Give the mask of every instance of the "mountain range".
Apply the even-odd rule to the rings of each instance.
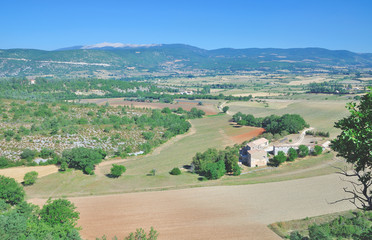
[[[322,48],[292,48],[288,49],[268,48],[252,48],[242,49],[224,48],[212,50],[207,50],[184,44],[133,44],[111,43],[101,43],[92,45],[69,47],[52,51],[48,51],[32,49],[0,49],[0,77],[44,76],[61,77],[96,77],[117,78],[153,76],[175,76],[209,74],[231,74],[257,70],[270,72],[288,70],[294,72],[323,71],[344,71],[372,68],[372,53],[356,53],[344,50],[330,50]]]

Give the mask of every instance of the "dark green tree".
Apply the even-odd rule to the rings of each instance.
[[[73,203],[66,199],[58,199],[54,200],[48,199],[48,200],[41,210],[40,213],[41,220],[42,220],[50,225],[64,225],[73,228],[77,225],[77,221],[79,218],[79,212],[75,211],[77,209],[76,208]]]
[[[121,176],[126,170],[125,166],[121,165],[113,164],[111,169],[110,174],[112,177],[117,178]]]
[[[229,109],[229,107],[228,106],[224,106],[222,109],[222,110],[225,114]]]

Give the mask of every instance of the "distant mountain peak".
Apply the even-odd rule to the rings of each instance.
[[[91,45],[87,45],[80,48],[83,49],[89,49],[106,48],[145,48],[157,46],[159,46],[162,44],[132,44],[114,43],[105,42],[96,44]]]

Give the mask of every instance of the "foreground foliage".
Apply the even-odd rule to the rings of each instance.
[[[141,228],[135,230],[137,231],[133,233],[130,233],[126,238],[125,236],[124,240],[157,240],[159,234],[152,226],[148,234],[145,231],[145,230]],[[96,240],[108,240],[106,236],[104,234],[104,236],[100,238],[96,238]],[[112,238],[112,240],[118,240],[119,238],[115,236],[115,237]]]
[[[22,186],[17,183],[14,179],[0,176],[0,239],[4,240],[25,239],[42,239],[65,240],[80,240],[79,228],[75,227],[79,218],[79,213],[75,211],[76,207],[69,201],[65,199],[61,199],[53,200],[49,199],[42,209],[37,206],[24,201],[24,192]]]
[[[12,178],[7,177],[0,175],[0,199],[2,199],[8,204],[12,205],[16,205],[20,203],[24,200],[25,194],[25,190],[24,192],[23,187]]]
[[[356,177],[358,182],[352,181],[354,180],[349,181],[352,185],[352,189],[344,188],[344,191],[350,194],[350,197],[339,201],[347,200],[351,202],[358,208],[368,210],[372,210],[372,150],[372,92],[370,89],[370,92],[363,96],[359,104],[353,103],[349,103],[347,107],[350,111],[351,115],[335,123],[335,127],[341,129],[342,131],[332,143],[331,148],[338,152],[338,156],[344,157],[348,163],[353,164],[353,174],[341,169],[341,174],[347,177]]]
[[[314,240],[322,240],[343,239],[366,240],[371,239],[372,235],[372,212],[357,212],[354,217],[350,218],[343,217],[341,216],[332,221],[331,222],[317,225],[317,224],[312,225],[308,227],[309,234],[308,238],[296,231],[291,233],[290,240],[303,240],[307,239]]]

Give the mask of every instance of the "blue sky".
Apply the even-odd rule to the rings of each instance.
[[[239,48],[266,47],[282,48],[303,47],[321,47],[331,49],[343,49],[359,52],[372,52],[372,1],[368,0],[250,0],[241,1],[237,0],[220,1],[198,0],[149,1],[137,0],[126,1],[110,0],[100,1],[92,0],[88,1],[52,0],[1,0],[0,5],[0,49],[17,48],[32,48],[49,50],[78,45],[88,45],[103,42],[116,42],[138,44],[165,43],[184,43],[207,49],[213,49],[225,47]]]

